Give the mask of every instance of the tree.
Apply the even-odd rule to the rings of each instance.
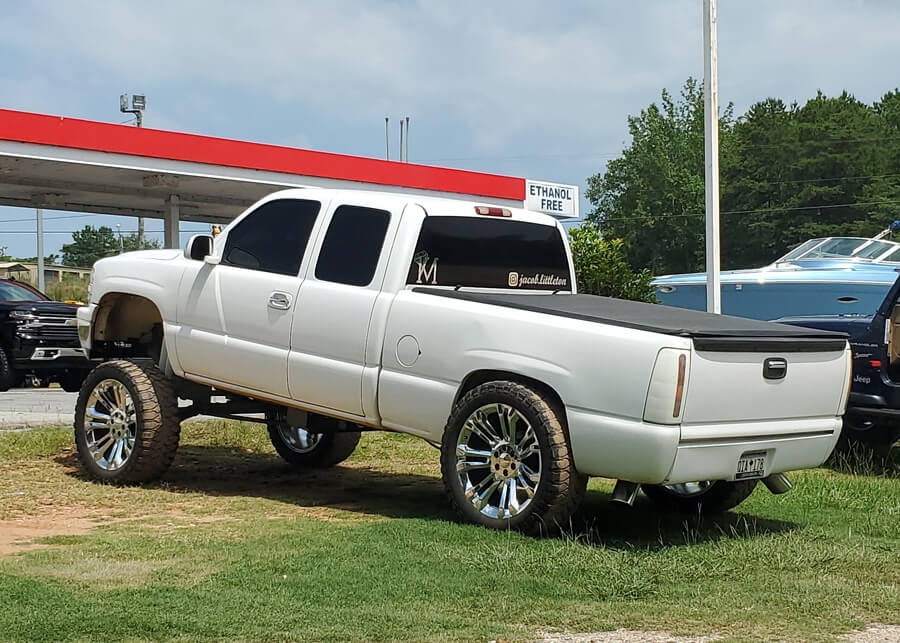
[[[633,271],[625,259],[622,239],[602,240],[596,226],[586,223],[569,231],[570,241],[574,264],[578,291],[582,293],[598,295],[655,303],[654,289],[650,285],[652,276],[649,270]]]
[[[900,214],[900,91],[894,90],[872,105],[863,104],[846,91],[832,98],[820,93],[801,106],[770,97],[751,106],[744,115],[735,120],[729,105],[720,119],[720,158],[723,268],[757,267],[769,263],[808,238],[831,236],[870,236],[888,227]],[[610,162],[604,172],[588,178],[587,197],[595,207],[587,218],[597,224],[603,237],[622,239],[626,258],[632,266],[649,268],[656,274],[697,271],[704,266],[704,183],[703,96],[697,83],[689,78],[676,101],[663,90],[661,106],[654,104],[628,120],[632,141],[619,158]]]
[[[160,247],[158,240],[145,238],[142,246],[138,242],[138,235],[134,233],[119,238],[111,228],[104,226],[97,228],[87,225],[80,231],[73,233],[73,242],[62,247],[64,265],[84,267],[90,267],[99,259],[117,254],[121,251],[127,252],[142,249],[156,249]]]
[[[632,266],[645,267],[658,274],[694,270],[702,260],[704,225],[704,116],[702,86],[689,77],[676,100],[664,89],[660,105],[652,104],[638,116],[627,118],[632,141],[619,158],[609,162],[605,172],[588,178],[587,197],[595,208],[586,218],[597,225],[603,237],[621,239],[624,256]],[[720,139],[724,150],[727,145],[727,136],[733,125],[732,108],[729,104],[720,118]]]
[[[106,226],[96,227],[87,224],[82,230],[73,233],[73,242],[62,246],[63,264],[72,266],[85,267],[91,267],[98,259],[116,254],[120,248],[119,240],[112,229]]]
[[[136,232],[123,237],[123,242],[124,250],[127,252],[138,250],[159,249],[160,245],[159,240],[144,238],[143,244],[139,244],[139,238]]]

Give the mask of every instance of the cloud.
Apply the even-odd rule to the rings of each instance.
[[[396,117],[412,115],[413,157],[453,166],[582,184],[627,143],[626,118],[657,100],[663,86],[676,93],[687,76],[702,77],[703,63],[700,0],[573,0],[555,3],[534,0],[458,1],[417,0],[298,2],[291,0],[158,0],[148,3],[95,0],[45,0],[2,4],[0,11],[0,106],[113,121],[125,119],[117,110],[119,92],[145,91],[149,96],[148,126],[375,156],[384,155],[383,116],[392,117],[392,148],[396,153]],[[734,101],[738,113],[769,95],[803,102],[819,89],[833,95],[846,88],[862,100],[874,101],[897,84],[896,69],[900,56],[900,2],[852,0],[763,0],[748,2],[719,2],[719,44],[720,102]]]

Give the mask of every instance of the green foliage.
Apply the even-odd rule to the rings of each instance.
[[[578,291],[582,293],[655,303],[654,289],[650,285],[652,275],[649,270],[634,271],[627,263],[623,249],[623,241],[619,239],[606,240],[600,238],[598,229],[589,222],[569,231],[570,242],[575,268]]]
[[[870,107],[845,92],[833,98],[820,93],[802,106],[768,98],[753,105],[737,120],[728,107],[720,120],[720,155],[723,268],[754,267],[767,264],[801,241],[820,236],[869,236],[882,230],[900,216],[900,146],[900,92],[894,90]],[[704,256],[704,179],[703,100],[701,87],[689,78],[676,102],[663,90],[661,108],[654,104],[628,120],[632,141],[621,157],[610,162],[604,172],[589,178],[587,196],[595,208],[587,217],[598,225],[604,237],[622,238],[627,260],[634,266],[648,267],[656,274],[701,270]]]
[[[87,224],[82,230],[73,233],[73,242],[62,246],[63,264],[82,267],[91,267],[98,259],[115,254],[119,251],[119,241],[111,227],[105,226],[95,227]]]
[[[121,251],[131,251],[141,249],[152,249],[161,247],[156,239],[145,239],[143,245],[139,245],[137,233],[124,236],[120,239],[110,227],[104,226],[97,228],[87,224],[82,230],[73,233],[73,243],[62,245],[63,259],[63,264],[72,266],[85,267],[91,267],[99,259],[117,254]]]
[[[159,249],[160,245],[159,240],[144,238],[143,244],[139,244],[138,236],[136,233],[132,233],[123,237],[123,245],[126,252],[151,249]]]
[[[596,208],[587,218],[598,225],[602,237],[622,239],[626,259],[633,266],[646,268],[656,273],[693,269],[703,258],[704,219],[696,214],[704,212],[704,143],[702,87],[693,79],[688,79],[677,100],[663,89],[660,105],[652,104],[636,117],[628,117],[628,127],[633,141],[620,158],[610,161],[605,172],[588,178],[587,197]],[[720,120],[720,136],[724,145],[733,124],[732,110],[729,104]]]

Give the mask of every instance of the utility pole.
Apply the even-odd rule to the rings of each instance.
[[[124,251],[124,244],[122,235],[121,230],[121,225],[116,223],[116,227],[119,241],[119,254],[122,254]]]
[[[409,163],[409,124],[410,118],[408,115],[405,119],[406,125],[406,147],[405,154],[406,162]]]
[[[385,117],[385,131],[386,153],[386,160],[390,160],[389,132],[389,117]]]
[[[128,107],[128,95],[123,93],[120,97],[120,111],[124,113],[131,113],[135,115],[136,119],[136,127],[142,128],[142,113],[146,106],[146,97],[142,94],[136,94],[132,96],[132,105],[130,109]],[[138,217],[138,242],[137,246],[138,250],[143,250],[145,226],[143,217]]]
[[[43,241],[43,211],[40,207],[36,209],[37,225],[37,285],[39,291],[44,292],[45,288],[44,246]]]
[[[718,122],[717,106],[718,100],[717,63],[717,0],[703,0],[704,67],[705,181],[706,209],[706,229],[707,311],[721,314],[720,257],[719,167]]]

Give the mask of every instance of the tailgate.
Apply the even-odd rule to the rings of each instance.
[[[835,416],[840,415],[849,384],[851,363],[849,347],[845,339],[823,339],[763,337],[695,337],[682,422],[686,424],[735,421],[774,420]]]

